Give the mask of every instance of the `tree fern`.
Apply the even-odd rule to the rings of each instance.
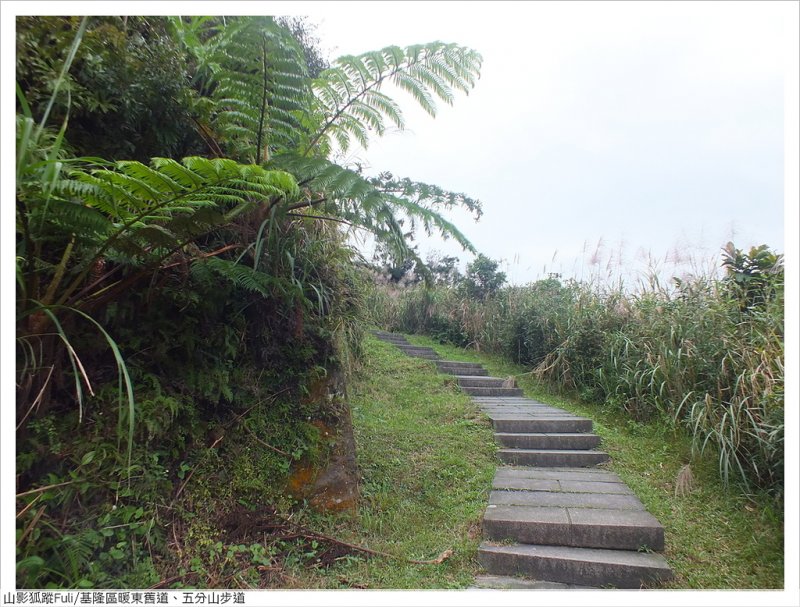
[[[440,210],[460,206],[472,212],[479,218],[481,212],[481,202],[463,194],[450,192],[438,187],[405,179],[396,179],[388,172],[376,178],[367,178],[353,170],[342,167],[325,159],[284,155],[275,159],[275,164],[296,175],[303,188],[303,199],[286,207],[290,210],[313,207],[345,220],[353,225],[367,230],[386,243],[397,257],[408,256],[407,235],[402,226],[407,219],[415,227],[419,222],[429,234],[435,229],[445,238],[454,237],[464,249],[475,251],[474,247],[460,231],[440,214]]]
[[[224,28],[207,21],[176,25],[184,34],[183,40],[192,50],[199,62],[198,71],[208,72],[208,95],[213,102],[211,113],[211,126],[218,135],[231,156],[243,161],[262,163],[276,150],[291,149],[297,146],[302,134],[301,117],[308,105],[310,91],[302,50],[286,28],[277,24],[272,17],[250,17],[231,20]],[[199,32],[204,28],[213,33],[206,42],[200,42]]]
[[[403,48],[394,46],[356,56],[343,56],[336,60],[335,65],[321,74],[312,84],[315,96],[314,113],[320,125],[306,149],[306,155],[318,146],[325,150],[329,149],[329,139],[333,138],[342,150],[347,150],[353,138],[366,148],[369,131],[381,136],[385,131],[387,120],[400,129],[405,125],[398,103],[380,91],[384,83],[391,83],[410,94],[424,110],[433,116],[436,112],[436,98],[452,105],[455,90],[469,92],[478,77],[482,59],[474,50],[453,44],[435,42]]]
[[[181,163],[171,159],[155,158],[149,166],[136,162],[118,162],[111,168],[73,170],[68,177],[57,182],[54,196],[45,203],[39,199],[27,197],[23,212],[29,225],[43,227],[29,236],[33,239],[47,238],[47,230],[79,235],[82,243],[95,249],[71,267],[72,281],[54,301],[65,304],[82,283],[97,260],[109,252],[116,250],[140,265],[162,259],[200,235],[258,205],[268,206],[279,201],[293,201],[300,193],[293,177],[285,172],[268,170],[256,165],[242,165],[232,160],[189,157]]]

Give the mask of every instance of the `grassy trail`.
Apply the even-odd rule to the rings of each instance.
[[[683,432],[661,426],[638,423],[616,412],[590,405],[547,391],[520,367],[498,357],[442,345],[426,337],[414,336],[408,339],[413,343],[435,347],[444,358],[482,363],[493,376],[504,377],[513,375],[527,396],[593,419],[596,433],[603,439],[602,447],[612,458],[611,466],[638,496],[649,511],[664,525],[666,534],[666,557],[677,576],[668,588],[697,589],[774,589],[783,587],[784,575],[783,513],[769,499],[757,496],[752,499],[743,498],[733,489],[727,492],[719,481],[715,457],[708,453],[702,460],[692,457],[690,440]],[[693,480],[688,486],[675,487],[679,474],[685,464],[690,464]]]
[[[397,559],[371,558],[346,558],[330,569],[310,572],[299,567],[293,574],[299,586],[310,588],[431,589],[468,587],[479,568],[475,557],[480,540],[480,522],[488,498],[495,467],[495,446],[490,425],[469,398],[433,370],[431,363],[405,356],[397,349],[370,336],[366,340],[364,365],[347,387],[351,403],[359,469],[362,476],[360,508],[351,518],[337,516],[319,517],[313,523],[344,540],[401,557]],[[402,559],[432,560],[448,550],[453,553],[439,565],[411,564]]]
[[[293,574],[301,588],[466,588],[479,569],[475,557],[480,540],[480,524],[495,468],[495,448],[490,425],[467,396],[459,392],[453,380],[434,372],[430,363],[405,356],[397,348],[369,337],[367,341],[365,365],[349,385],[362,483],[362,504],[353,517],[320,517],[314,522],[345,540],[409,559],[431,559],[448,549],[454,553],[440,565],[415,565],[398,560],[350,558],[327,570],[311,571],[299,569]],[[666,557],[677,576],[667,589],[770,589],[783,587],[783,530],[781,513],[764,501],[748,500],[725,491],[717,479],[715,460],[692,461],[689,439],[666,428],[635,423],[619,415],[546,392],[518,367],[495,357],[441,345],[427,338],[412,336],[410,342],[435,347],[444,358],[482,363],[496,377],[514,375],[528,396],[595,420],[595,432],[603,438],[603,447],[613,458],[611,466],[666,528]],[[681,468],[690,462],[694,481],[677,495],[675,482]]]

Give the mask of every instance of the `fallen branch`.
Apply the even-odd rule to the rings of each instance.
[[[41,517],[45,511],[46,505],[40,508],[37,512],[20,537],[16,542],[16,546],[19,547],[30,533],[38,522]]]
[[[251,430],[245,426],[242,426],[258,443],[267,448],[271,450],[287,457],[291,458],[290,454],[275,447],[270,445],[261,439]]]
[[[434,559],[428,560],[421,560],[411,559],[372,549],[343,541],[309,529],[280,516],[276,515],[290,525],[294,525],[297,530],[307,539],[316,540],[320,540],[338,545],[349,549],[355,551],[414,564],[425,565],[433,565],[442,563],[454,554],[452,549],[447,549]]]
[[[171,583],[187,577],[199,575],[195,572],[190,572],[185,574],[176,576],[162,580],[151,586],[147,589],[156,589],[161,588]]]
[[[41,495],[42,494],[38,495],[21,510],[16,516],[16,518],[20,518],[26,512],[40,499]]]
[[[69,481],[53,484],[23,492],[23,493],[16,494],[15,498],[18,498],[37,493],[49,490],[50,489],[75,483],[76,482],[80,482],[76,479]]]

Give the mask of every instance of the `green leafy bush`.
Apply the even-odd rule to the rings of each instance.
[[[651,421],[685,428],[693,437],[696,451],[719,459],[720,474],[726,482],[736,482],[746,491],[765,489],[780,496],[783,490],[783,393],[784,371],[782,258],[763,246],[744,253],[729,245],[722,261],[728,273],[721,279],[701,277],[686,281],[676,280],[672,291],[653,285],[636,292],[548,279],[523,287],[507,287],[480,301],[457,289],[409,289],[385,300],[387,327],[411,333],[423,333],[456,345],[471,345],[529,366],[540,379],[560,389],[567,389],[600,406],[619,408],[638,421]]]

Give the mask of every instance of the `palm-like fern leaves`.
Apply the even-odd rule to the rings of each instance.
[[[310,92],[302,50],[286,28],[279,25],[270,17],[234,19],[194,53],[201,62],[197,69],[209,71],[212,88],[211,98],[214,102],[212,124],[230,155],[242,161],[260,163],[265,161],[277,150],[293,149],[300,144],[303,131],[300,119],[308,105]],[[199,45],[199,37],[186,37],[187,43]]]
[[[385,173],[377,178],[366,178],[355,171],[340,166],[322,158],[307,158],[299,156],[283,155],[275,159],[276,165],[294,174],[302,185],[304,199],[288,206],[290,210],[308,207],[321,209],[354,225],[372,232],[379,240],[386,243],[391,251],[401,258],[409,255],[403,224],[408,219],[413,227],[419,222],[429,234],[435,229],[445,238],[454,237],[464,249],[474,251],[474,247],[460,231],[440,214],[439,209],[460,205],[479,216],[481,212],[480,201],[430,185],[416,182],[406,179],[394,179],[391,174]]]
[[[395,101],[380,90],[383,84],[389,82],[408,92],[431,116],[436,114],[435,97],[452,105],[454,89],[469,92],[478,77],[482,59],[479,53],[471,49],[453,44],[436,42],[402,48],[394,46],[356,56],[342,56],[333,67],[323,72],[312,82],[316,99],[315,114],[320,124],[305,153],[320,145],[324,153],[328,148],[328,138],[333,138],[342,150],[346,150],[353,138],[366,148],[368,140],[368,131],[372,131],[379,135],[384,133],[387,120],[402,129],[404,123],[401,110]]]
[[[190,156],[181,163],[171,159],[154,158],[149,166],[136,162],[120,161],[111,169],[75,171],[58,185],[60,196],[49,204],[48,219],[59,224],[60,230],[82,235],[87,244],[94,243],[94,252],[74,269],[75,278],[61,295],[58,303],[63,303],[85,279],[93,264],[108,252],[115,252],[130,263],[143,264],[161,260],[197,237],[230,220],[242,212],[259,204],[271,205],[281,201],[293,201],[300,193],[293,177],[285,172],[268,170],[256,165],[243,165],[229,159],[208,159]]]

